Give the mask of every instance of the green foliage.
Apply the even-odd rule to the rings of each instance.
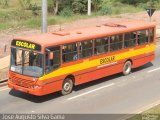
[[[64,8],[59,14],[61,16],[65,17],[69,17],[73,15],[73,11],[68,7]]]
[[[48,0],[48,12],[53,13],[54,12],[54,8],[55,0]]]
[[[98,13],[102,15],[108,15],[114,13],[122,13],[120,7],[122,7],[122,11],[125,12],[124,10],[128,10],[126,12],[128,11],[129,7],[133,8],[133,7],[137,8],[137,6],[141,8],[141,9],[145,9],[147,7],[151,7],[149,6],[156,8],[160,8],[159,0],[92,0],[92,12],[94,12]],[[77,14],[86,14],[87,12],[88,0],[58,0],[59,1],[58,12],[60,14],[64,13],[64,8],[70,8],[70,10]],[[56,0],[48,0],[48,10],[50,13],[54,13],[55,2],[58,1]],[[134,11],[132,8],[131,11]]]
[[[30,9],[31,1],[32,0],[19,0],[19,2],[21,6],[22,9]]]
[[[31,0],[19,0],[20,5],[22,10],[31,10],[33,15],[36,16],[38,15],[39,10],[41,10],[41,7],[38,7],[38,6],[36,2],[34,3],[31,2]]]
[[[110,15],[112,12],[112,1],[110,0],[101,0],[100,5],[100,6],[99,10],[100,14],[105,15]]]
[[[58,12],[60,15],[61,11],[63,12],[65,8],[66,10],[66,7],[69,12],[68,8],[71,8],[69,9],[71,10],[75,13],[86,13],[87,9],[87,0],[57,0],[59,1]],[[56,5],[56,0],[48,0],[48,10],[50,13],[54,13],[54,9]]]
[[[60,2],[59,11],[63,10],[63,8],[68,7],[71,9],[72,9],[72,3],[75,1],[73,0],[59,0]]]
[[[153,0],[148,2],[147,3],[147,7],[154,8],[159,8],[159,1],[157,0]]]
[[[33,17],[23,22],[21,22],[19,23],[23,26],[27,26],[31,28],[37,27],[41,26],[41,21],[40,17]]]
[[[156,0],[154,1],[149,1],[145,3],[139,3],[138,5],[139,7],[144,9],[149,8],[154,8],[159,9],[160,7],[160,1]]]
[[[0,4],[3,8],[7,8],[9,5],[9,0],[0,0]]]
[[[160,8],[160,0],[92,0],[92,16],[86,16],[87,12],[88,0],[46,0],[48,1],[48,10],[49,12],[48,17],[48,21],[49,25],[54,24],[61,24],[65,22],[70,22],[79,19],[98,16],[99,15],[114,15],[118,16],[118,14],[125,13],[131,13],[135,12],[144,11],[145,8],[150,7],[156,8]],[[20,27],[31,27],[35,28],[36,27],[40,27],[41,23],[41,16],[39,16],[41,11],[41,0],[0,0],[0,30],[4,29]],[[58,1],[58,4],[56,4],[57,2]],[[56,15],[55,13],[56,10]]]
[[[139,3],[144,3],[148,1],[149,0],[115,0],[116,2],[120,2],[124,4],[137,5]]]
[[[116,15],[126,13],[133,13],[141,11],[144,11],[144,9],[130,5],[127,4],[125,5],[121,3],[117,4],[119,3],[115,4],[112,8],[113,8],[112,13],[114,15]],[[114,7],[115,5],[116,7]],[[116,6],[116,5],[117,5],[118,6]]]
[[[100,10],[100,14],[104,15],[108,15],[109,13],[109,16],[112,12],[112,10],[111,6],[107,5],[103,5]]]
[[[100,7],[102,0],[92,0],[92,10],[97,11],[101,8]]]
[[[2,22],[12,20],[18,20],[16,21],[24,20],[28,19],[30,17],[31,13],[30,11],[25,11],[20,9],[12,10],[0,9],[0,22]]]
[[[146,9],[148,7],[147,3],[139,3],[138,7],[143,8],[141,9]]]
[[[74,0],[72,4],[73,12],[76,13],[86,13],[87,11],[87,0]]]
[[[38,14],[38,10],[42,9],[38,7],[36,3],[34,4],[30,4],[30,9],[32,10],[32,14],[35,16],[39,15]]]
[[[150,2],[150,4],[155,5],[156,2],[159,2],[159,0],[114,0],[114,2],[120,2],[124,4],[135,5],[137,5],[142,4],[140,5],[145,4]]]

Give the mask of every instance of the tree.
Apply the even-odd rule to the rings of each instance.
[[[87,0],[74,0],[72,4],[74,14],[75,13],[86,13],[87,12],[87,8],[88,2]]]
[[[126,4],[137,5],[137,4],[141,3],[154,2],[152,3],[157,2],[160,0],[113,0],[116,2],[120,2]]]
[[[59,9],[59,5],[61,1],[62,0],[48,0],[48,11],[54,14],[55,15],[57,15]]]
[[[54,14],[56,15],[58,12],[59,4],[60,0],[55,0],[55,1]]]
[[[92,0],[92,10],[97,11],[100,9],[100,5],[102,1],[103,0]]]

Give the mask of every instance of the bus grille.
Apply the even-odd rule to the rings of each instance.
[[[24,79],[15,77],[12,76],[11,80],[12,79],[11,81],[15,84],[19,86],[26,87],[24,88],[29,88],[35,84],[35,81],[29,80]]]

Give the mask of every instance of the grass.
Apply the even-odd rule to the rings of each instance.
[[[153,120],[151,119],[156,120],[160,120],[160,105],[158,105],[154,107],[146,111],[145,111],[142,113],[138,115],[136,115],[126,120]]]
[[[152,114],[160,114],[160,105],[159,105],[157,106],[156,106],[145,112],[145,113]]]
[[[114,15],[126,13],[133,13],[143,11],[143,9],[139,7],[137,7],[130,5],[125,5],[121,4],[123,5],[115,7],[114,6],[112,14]]]
[[[39,16],[33,16],[32,11],[30,10],[23,10],[21,6],[17,4],[19,3],[14,1],[17,1],[15,0],[11,0],[9,1],[15,3],[13,4],[9,4],[10,6],[6,8],[3,8],[0,4],[0,31],[3,31],[9,29],[13,29],[30,28],[39,28],[41,25],[41,16],[40,18],[41,13],[42,12],[38,11]],[[93,13],[90,17],[86,15],[73,15],[69,17],[57,16],[55,16],[51,14],[48,15],[48,23],[49,25],[62,24],[67,22],[71,22],[80,19],[84,19],[92,17],[100,16],[101,15],[97,12],[98,13]],[[138,7],[135,7],[130,5],[126,5],[118,3],[118,5],[113,5],[112,10],[112,15],[110,16],[118,15],[124,13],[133,13],[137,12],[142,11],[142,8]],[[41,2],[38,2],[38,6],[40,3]],[[39,1],[41,0],[36,0]]]
[[[0,31],[2,31],[8,29],[26,28],[39,28],[41,25],[41,20],[40,11],[38,16],[34,16],[32,15],[32,11],[28,10],[14,9],[2,9],[1,7],[0,12]],[[61,24],[74,21],[80,19],[85,19],[90,17],[86,15],[72,15],[71,17],[55,16],[54,16],[50,14],[48,16],[48,24],[50,25]],[[94,16],[89,16],[92,17]]]

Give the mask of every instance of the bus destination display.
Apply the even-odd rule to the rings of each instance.
[[[15,46],[24,48],[33,50],[40,51],[41,50],[41,46],[37,44],[31,42],[18,40],[13,40],[12,42],[12,46]]]

